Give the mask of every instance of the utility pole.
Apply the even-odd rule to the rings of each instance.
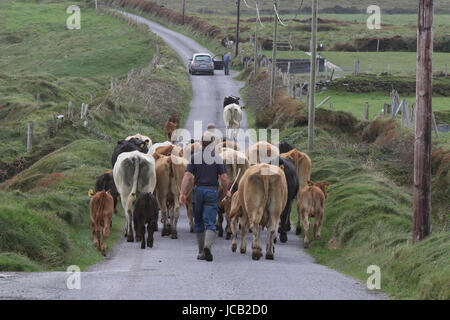
[[[308,127],[308,146],[309,150],[312,150],[314,146],[314,134],[315,112],[315,95],[316,73],[316,66],[317,58],[316,60],[317,52],[317,22],[318,4],[318,0],[312,0],[312,11],[311,34],[311,41],[310,45],[311,51],[310,81],[309,86]]]
[[[417,35],[416,108],[415,141],[414,146],[414,175],[413,226],[413,243],[416,243],[430,234],[431,189],[431,155],[432,99],[432,67],[433,45],[433,20],[434,16],[433,5],[433,0],[419,0],[419,5]]]
[[[186,24],[185,23],[185,1],[187,0],[183,0],[182,13],[182,25]]]
[[[236,0],[237,10],[237,19],[236,36],[236,49],[235,56],[238,56],[239,54],[239,41],[240,23],[240,1],[242,0]]]
[[[276,65],[277,45],[277,40],[278,20],[276,10],[278,10],[278,0],[274,0],[274,25],[273,42],[272,63],[271,73],[270,84],[270,106],[272,106],[274,102],[275,90]]]

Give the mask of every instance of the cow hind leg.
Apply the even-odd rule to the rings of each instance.
[[[93,242],[96,248],[100,247],[99,246],[99,240],[97,236],[96,227],[95,223],[93,222],[91,222],[92,232]]]
[[[260,239],[261,231],[262,227],[258,224],[253,224],[253,239],[252,258],[254,260],[258,260],[260,259],[262,255],[262,251],[260,243],[261,240]]]
[[[189,219],[190,232],[193,233],[194,231],[193,213],[193,211],[192,204],[190,203],[186,205],[188,219]]]
[[[323,216],[324,212],[323,208],[322,208],[318,210],[318,211],[315,218],[314,231],[314,236],[316,240],[320,239],[321,237],[321,229],[323,220]]]
[[[223,212],[220,211],[218,214],[218,218],[216,226],[218,231],[218,237],[223,237]]]
[[[300,235],[301,233],[301,220],[302,222],[301,213],[301,205],[302,204],[298,203],[297,210],[298,216],[298,220],[296,228],[296,235]]]
[[[232,241],[232,252],[235,252],[237,248],[237,226],[239,218],[234,216],[231,222]]]
[[[147,245],[150,249],[151,248],[153,247],[154,237],[153,235],[156,230],[156,227],[157,223],[149,223],[147,227],[147,233],[148,231],[147,240]]]
[[[303,244],[304,248],[308,248],[309,246],[309,216],[305,208],[302,208],[301,211],[302,218],[303,222],[304,234],[305,232]]]
[[[245,255],[247,246],[246,241],[246,236],[249,229],[249,223],[248,218],[244,216],[245,217],[242,217],[240,222],[241,228],[241,240],[240,253]]]
[[[231,222],[229,218],[229,215],[226,215],[226,219],[227,223],[225,230],[226,230],[226,240],[230,240],[231,236]]]
[[[110,232],[110,227],[111,219],[105,219],[104,222],[104,226],[102,232],[101,250],[101,253],[104,255],[102,256],[106,256],[107,244],[107,240],[109,236]]]
[[[172,211],[173,217],[171,223],[171,237],[172,239],[176,239],[178,238],[177,233],[177,224],[179,217],[179,206],[178,206]]]

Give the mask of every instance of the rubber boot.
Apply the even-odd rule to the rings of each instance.
[[[215,232],[211,230],[207,230],[205,236],[205,244],[204,249],[205,257],[206,261],[213,261],[213,257],[211,252],[211,248],[214,242],[216,235],[216,233]]]
[[[199,260],[205,260],[204,246],[205,242],[205,234],[203,231],[202,233],[198,233],[196,234],[199,251],[197,258]]]

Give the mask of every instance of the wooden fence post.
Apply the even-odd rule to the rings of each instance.
[[[360,62],[359,60],[355,60],[354,67],[354,75],[358,75],[360,72]]]
[[[38,93],[36,97],[37,105],[38,110],[40,107],[41,101],[40,97],[40,93]]]
[[[329,106],[330,110],[333,110],[334,104],[332,103],[331,102]]]
[[[31,153],[32,151],[32,146],[33,128],[33,123],[30,121],[27,126],[27,153]]]
[[[368,121],[369,119],[369,103],[367,102],[365,102],[364,118],[364,120]]]
[[[68,119],[71,121],[73,121],[73,105],[72,101],[69,101],[68,106]]]
[[[387,74],[390,75],[391,75],[391,66],[392,65],[388,64],[388,69]]]

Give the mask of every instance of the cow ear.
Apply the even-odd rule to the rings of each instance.
[[[241,109],[245,109],[246,107],[245,106],[241,106]]]
[[[330,185],[330,183],[325,183],[325,190],[328,190]]]
[[[94,195],[94,192],[91,188],[88,192],[88,196],[91,197]]]

